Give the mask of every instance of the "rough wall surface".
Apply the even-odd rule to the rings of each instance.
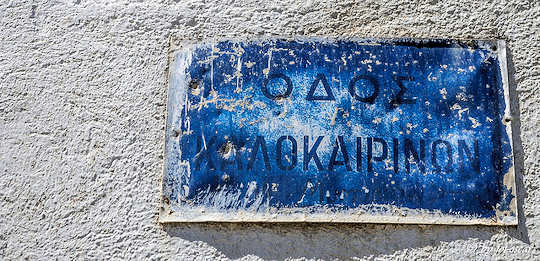
[[[313,1],[160,1],[35,1],[0,1],[0,259],[96,258],[143,259],[363,259],[385,258],[476,259],[536,259],[540,253],[540,163],[540,9],[540,2],[535,0],[467,1],[353,1],[345,0],[321,2]],[[507,41],[514,99],[517,180],[521,219],[518,227],[382,225],[282,224],[222,224],[158,225],[157,220],[160,194],[167,83],[168,38],[172,35],[184,39],[243,38],[273,36],[326,36],[464,38],[501,38]]]

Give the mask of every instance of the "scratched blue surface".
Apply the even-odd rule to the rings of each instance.
[[[227,41],[211,44],[195,45],[176,54],[171,73],[173,95],[169,97],[165,184],[169,201],[226,210],[245,209],[264,212],[269,208],[305,208],[321,206],[339,210],[380,204],[416,209],[436,210],[443,213],[490,217],[495,215],[495,209],[507,210],[513,193],[503,185],[503,177],[513,165],[510,141],[503,124],[505,101],[496,47],[488,43],[428,40],[360,41],[297,41],[273,40],[248,42]]]

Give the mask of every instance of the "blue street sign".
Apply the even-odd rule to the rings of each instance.
[[[163,206],[160,216],[161,222],[236,221],[277,221],[428,223],[459,224],[517,224],[517,219],[505,48],[503,41],[416,40],[412,39],[382,40],[330,40],[318,39],[274,40],[232,41],[186,44],[172,51],[170,67],[163,186]]]

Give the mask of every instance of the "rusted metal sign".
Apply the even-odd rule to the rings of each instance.
[[[253,222],[350,222],[517,225],[515,189],[505,48],[503,41],[410,40],[326,40],[320,39],[286,40],[275,39],[254,41],[228,41],[201,43],[186,43],[171,50],[163,184],[163,203],[160,215],[160,222],[248,221]]]

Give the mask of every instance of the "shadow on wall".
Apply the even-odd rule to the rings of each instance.
[[[176,237],[195,242],[203,242],[216,249],[228,257],[234,259],[249,255],[257,256],[264,259],[306,258],[325,259],[350,259],[354,257],[366,257],[382,255],[390,255],[400,250],[439,245],[444,242],[469,239],[490,240],[492,236],[503,231],[508,235],[525,243],[529,244],[529,237],[525,223],[526,219],[522,207],[526,194],[523,182],[524,157],[520,135],[519,104],[516,82],[513,76],[515,72],[511,51],[507,50],[510,87],[511,107],[513,114],[512,128],[513,134],[516,175],[519,225],[510,227],[468,226],[425,225],[390,225],[368,224],[288,223],[275,224],[255,223],[210,223],[168,224],[164,226],[164,230],[172,237]]]
[[[429,225],[386,225],[364,224],[322,224],[318,223],[302,224],[250,224],[207,223],[203,224],[185,224],[166,226],[165,229],[170,236],[197,242],[203,242],[216,249],[228,257],[234,259],[249,255],[253,255],[265,259],[307,258],[322,259],[350,259],[354,257],[366,257],[382,255],[390,255],[400,250],[436,246],[444,242],[473,238],[481,240],[488,240],[494,235],[501,232],[501,228],[481,226],[451,226]],[[515,231],[511,233],[520,234]]]
[[[513,144],[514,164],[516,176],[517,200],[518,222],[518,227],[509,227],[505,229],[507,234],[528,244],[530,244],[529,236],[526,225],[526,217],[523,208],[523,203],[527,197],[527,193],[523,182],[524,164],[524,154],[522,145],[521,134],[520,109],[518,92],[517,91],[517,83],[514,76],[516,71],[513,61],[513,56],[511,50],[507,47],[506,51],[507,55],[508,71],[509,79],[510,107],[512,114],[512,136]]]

